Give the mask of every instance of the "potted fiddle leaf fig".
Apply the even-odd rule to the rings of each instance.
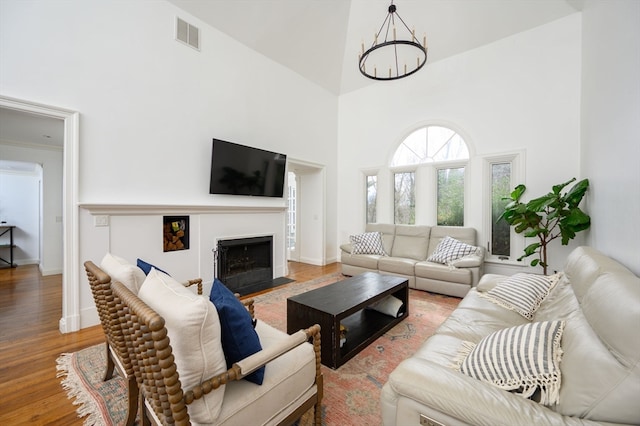
[[[589,186],[588,178],[581,180],[563,194],[563,189],[576,180],[574,178],[566,182],[552,187],[552,192],[524,203],[519,201],[526,190],[526,186],[522,184],[518,185],[504,201],[509,201],[499,219],[504,218],[506,222],[513,226],[516,233],[523,233],[526,238],[537,238],[537,242],[528,245],[524,250],[524,254],[518,260],[537,254],[537,258],[531,260],[531,266],[543,266],[543,273],[547,275],[548,260],[547,253],[548,244],[557,238],[561,238],[562,245],[567,245],[569,241],[575,237],[577,233],[590,228],[590,217],[581,210],[579,205]]]

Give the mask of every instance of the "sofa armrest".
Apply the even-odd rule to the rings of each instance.
[[[424,359],[411,358],[402,362],[390,376],[383,392],[388,397],[390,392],[410,399],[469,424],[480,425],[530,425],[533,418],[537,424],[558,425],[595,425],[596,423],[577,418],[564,416],[534,401],[498,388],[490,384],[474,379],[452,369]]]
[[[353,245],[350,243],[345,243],[347,244],[342,244],[340,247],[341,250],[347,253],[351,254],[353,249]]]
[[[316,361],[316,380],[321,376],[320,369],[320,326],[316,324],[307,329],[298,331],[272,347],[262,350],[232,365],[230,369],[205,381],[184,393],[184,400],[187,405],[229,382],[242,379],[247,375],[293,349],[298,346],[307,342],[309,338],[313,338],[313,343]]]
[[[451,265],[457,268],[461,268],[478,267],[483,265],[484,259],[484,249],[478,246],[476,252],[471,254],[455,260],[451,262]]]

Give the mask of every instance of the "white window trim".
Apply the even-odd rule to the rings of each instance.
[[[526,150],[517,150],[508,152],[483,156],[483,229],[478,244],[483,243],[486,252],[485,257],[485,262],[523,266],[528,266],[523,262],[518,262],[517,259],[524,251],[525,244],[524,237],[520,234],[516,234],[511,227],[510,238],[511,256],[507,259],[501,259],[497,256],[491,254],[489,248],[491,237],[492,222],[490,193],[491,195],[491,165],[501,163],[511,162],[511,180],[510,189],[513,190],[517,184],[525,184],[525,178]]]

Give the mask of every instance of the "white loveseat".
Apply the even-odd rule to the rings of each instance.
[[[556,285],[542,301],[531,321],[481,296],[505,281],[507,277],[490,274],[484,276],[478,286],[470,291],[452,314],[412,357],[401,362],[390,375],[380,394],[384,426],[405,426],[425,424],[464,425],[557,425],[640,424],[640,279],[623,266],[592,248],[581,247],[574,250],[567,259],[563,275]],[[561,352],[558,402],[548,406],[464,374],[454,367],[464,341],[477,343],[485,337],[510,327],[562,319],[565,324],[560,343]]]
[[[350,243],[341,245],[341,266],[343,274],[351,276],[370,271],[378,272],[382,274],[399,276],[408,278],[410,288],[412,288],[459,297],[463,297],[468,291],[478,283],[483,272],[484,252],[483,247],[475,247],[474,253],[444,264],[427,261],[442,240],[448,236],[468,245],[476,246],[476,229],[468,227],[429,226],[383,224],[367,224],[365,229],[366,233],[377,232],[381,234],[384,254],[355,254],[354,245]]]

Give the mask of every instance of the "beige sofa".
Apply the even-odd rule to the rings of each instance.
[[[475,253],[453,261],[448,264],[442,264],[427,261],[442,239],[448,236],[472,246],[476,246],[476,229],[467,227],[426,226],[381,224],[367,224],[364,232],[381,232],[382,242],[386,255],[372,254],[354,254],[352,243],[341,245],[341,266],[343,274],[351,276],[370,271],[378,272],[382,274],[401,276],[408,279],[410,288],[417,289],[459,297],[463,297],[473,286],[477,285],[483,272],[484,254],[482,247],[476,247]]]
[[[563,319],[565,323],[560,343],[562,354],[559,365],[560,372],[559,403],[547,406],[462,373],[453,367],[463,341],[479,342],[483,337],[499,330],[530,322],[520,315],[480,296],[507,278],[491,274],[484,275],[478,286],[470,291],[452,314],[412,357],[401,362],[390,375],[381,395],[383,422],[385,426],[430,424],[461,425],[549,425],[640,424],[640,289],[640,279],[623,266],[592,248],[581,247],[574,250],[567,259],[564,272],[558,283],[542,301],[531,323]]]

